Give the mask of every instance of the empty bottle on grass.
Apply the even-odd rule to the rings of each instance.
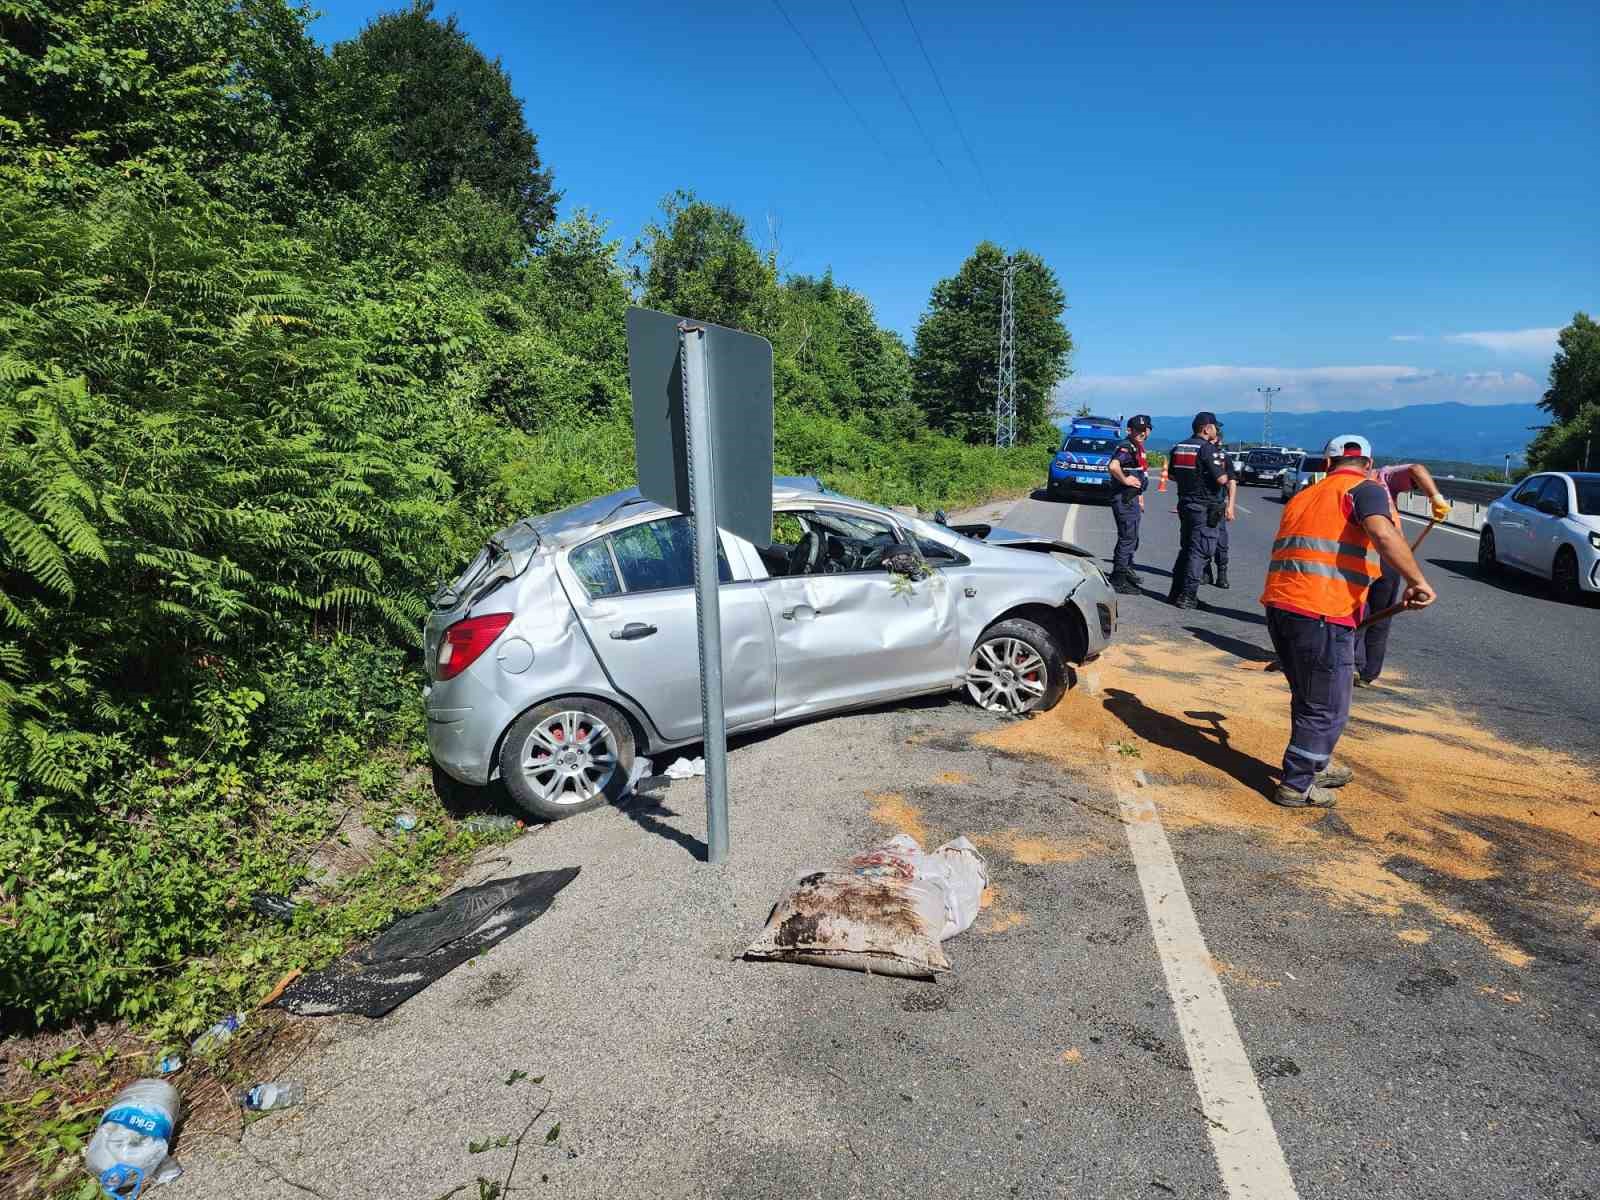
[[[301,1104],[305,1098],[305,1087],[299,1082],[262,1082],[235,1093],[235,1099],[241,1109],[262,1112],[291,1107]]]
[[[475,833],[496,833],[515,832],[523,827],[523,822],[511,816],[503,814],[478,814],[466,818],[461,824],[462,829]]]
[[[119,1200],[133,1200],[148,1184],[172,1178],[177,1165],[168,1159],[168,1146],[182,1109],[179,1093],[171,1084],[156,1078],[137,1081],[119,1092],[103,1116],[85,1154],[85,1167],[98,1183],[104,1196]]]
[[[227,1043],[242,1026],[246,1018],[244,1013],[235,1013],[219,1021],[196,1038],[191,1047],[192,1052],[197,1055],[206,1055],[214,1052]]]

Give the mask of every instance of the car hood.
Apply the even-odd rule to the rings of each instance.
[[[951,526],[956,531],[992,546],[1034,550],[1042,552],[1058,552],[1086,558],[1095,557],[1091,552],[1068,542],[1041,535],[985,525]]]

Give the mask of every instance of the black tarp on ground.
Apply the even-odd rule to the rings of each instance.
[[[291,985],[273,1004],[297,1015],[324,1015],[346,1012],[379,1018],[459,965],[494,946],[545,912],[558,893],[580,874],[577,867],[524,874],[460,890],[430,908],[399,919],[368,946],[345,956],[324,970],[304,976]]]

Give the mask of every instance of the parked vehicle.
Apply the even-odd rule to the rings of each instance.
[[[1555,472],[1531,475],[1490,505],[1480,535],[1478,558],[1480,569],[1490,574],[1504,565],[1551,581],[1556,596],[1571,602],[1600,591],[1600,472]]]
[[[1305,488],[1325,478],[1328,471],[1328,459],[1322,455],[1301,455],[1283,474],[1280,481],[1280,498],[1286,501]]]
[[[1239,482],[1241,486],[1248,485],[1270,487],[1279,485],[1285,473],[1295,465],[1297,452],[1292,453],[1282,447],[1258,447],[1247,451],[1239,472]]]
[[[729,729],[746,730],[963,686],[975,702],[993,711],[1017,713],[1051,708],[1068,686],[1067,665],[1097,658],[1115,633],[1117,600],[1089,553],[1059,541],[982,526],[947,527],[830,493],[814,480],[776,480],[772,544],[760,547],[723,532],[719,544],[725,702]],[[437,591],[425,629],[427,729],[432,756],[445,774],[472,785],[502,777],[511,796],[536,816],[554,820],[618,796],[637,756],[697,742],[702,733],[689,521],[630,490],[520,522],[496,534],[458,578]]]
[[[1109,473],[1109,461],[1121,437],[1119,424],[1109,418],[1083,417],[1074,420],[1050,465],[1046,488],[1047,495],[1053,499],[1070,498],[1077,495],[1091,495],[1109,498],[1113,493],[1113,482]]]

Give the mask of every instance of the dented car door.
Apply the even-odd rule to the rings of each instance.
[[[904,544],[902,532],[878,518],[844,508],[817,507],[780,513],[776,522],[788,525],[794,545],[778,540],[761,558],[770,576],[762,586],[773,628],[776,665],[775,716],[778,720],[955,686],[964,672],[952,582],[939,572],[918,581],[892,575],[882,563],[884,549]],[[823,548],[814,551],[806,536],[817,538]]]

